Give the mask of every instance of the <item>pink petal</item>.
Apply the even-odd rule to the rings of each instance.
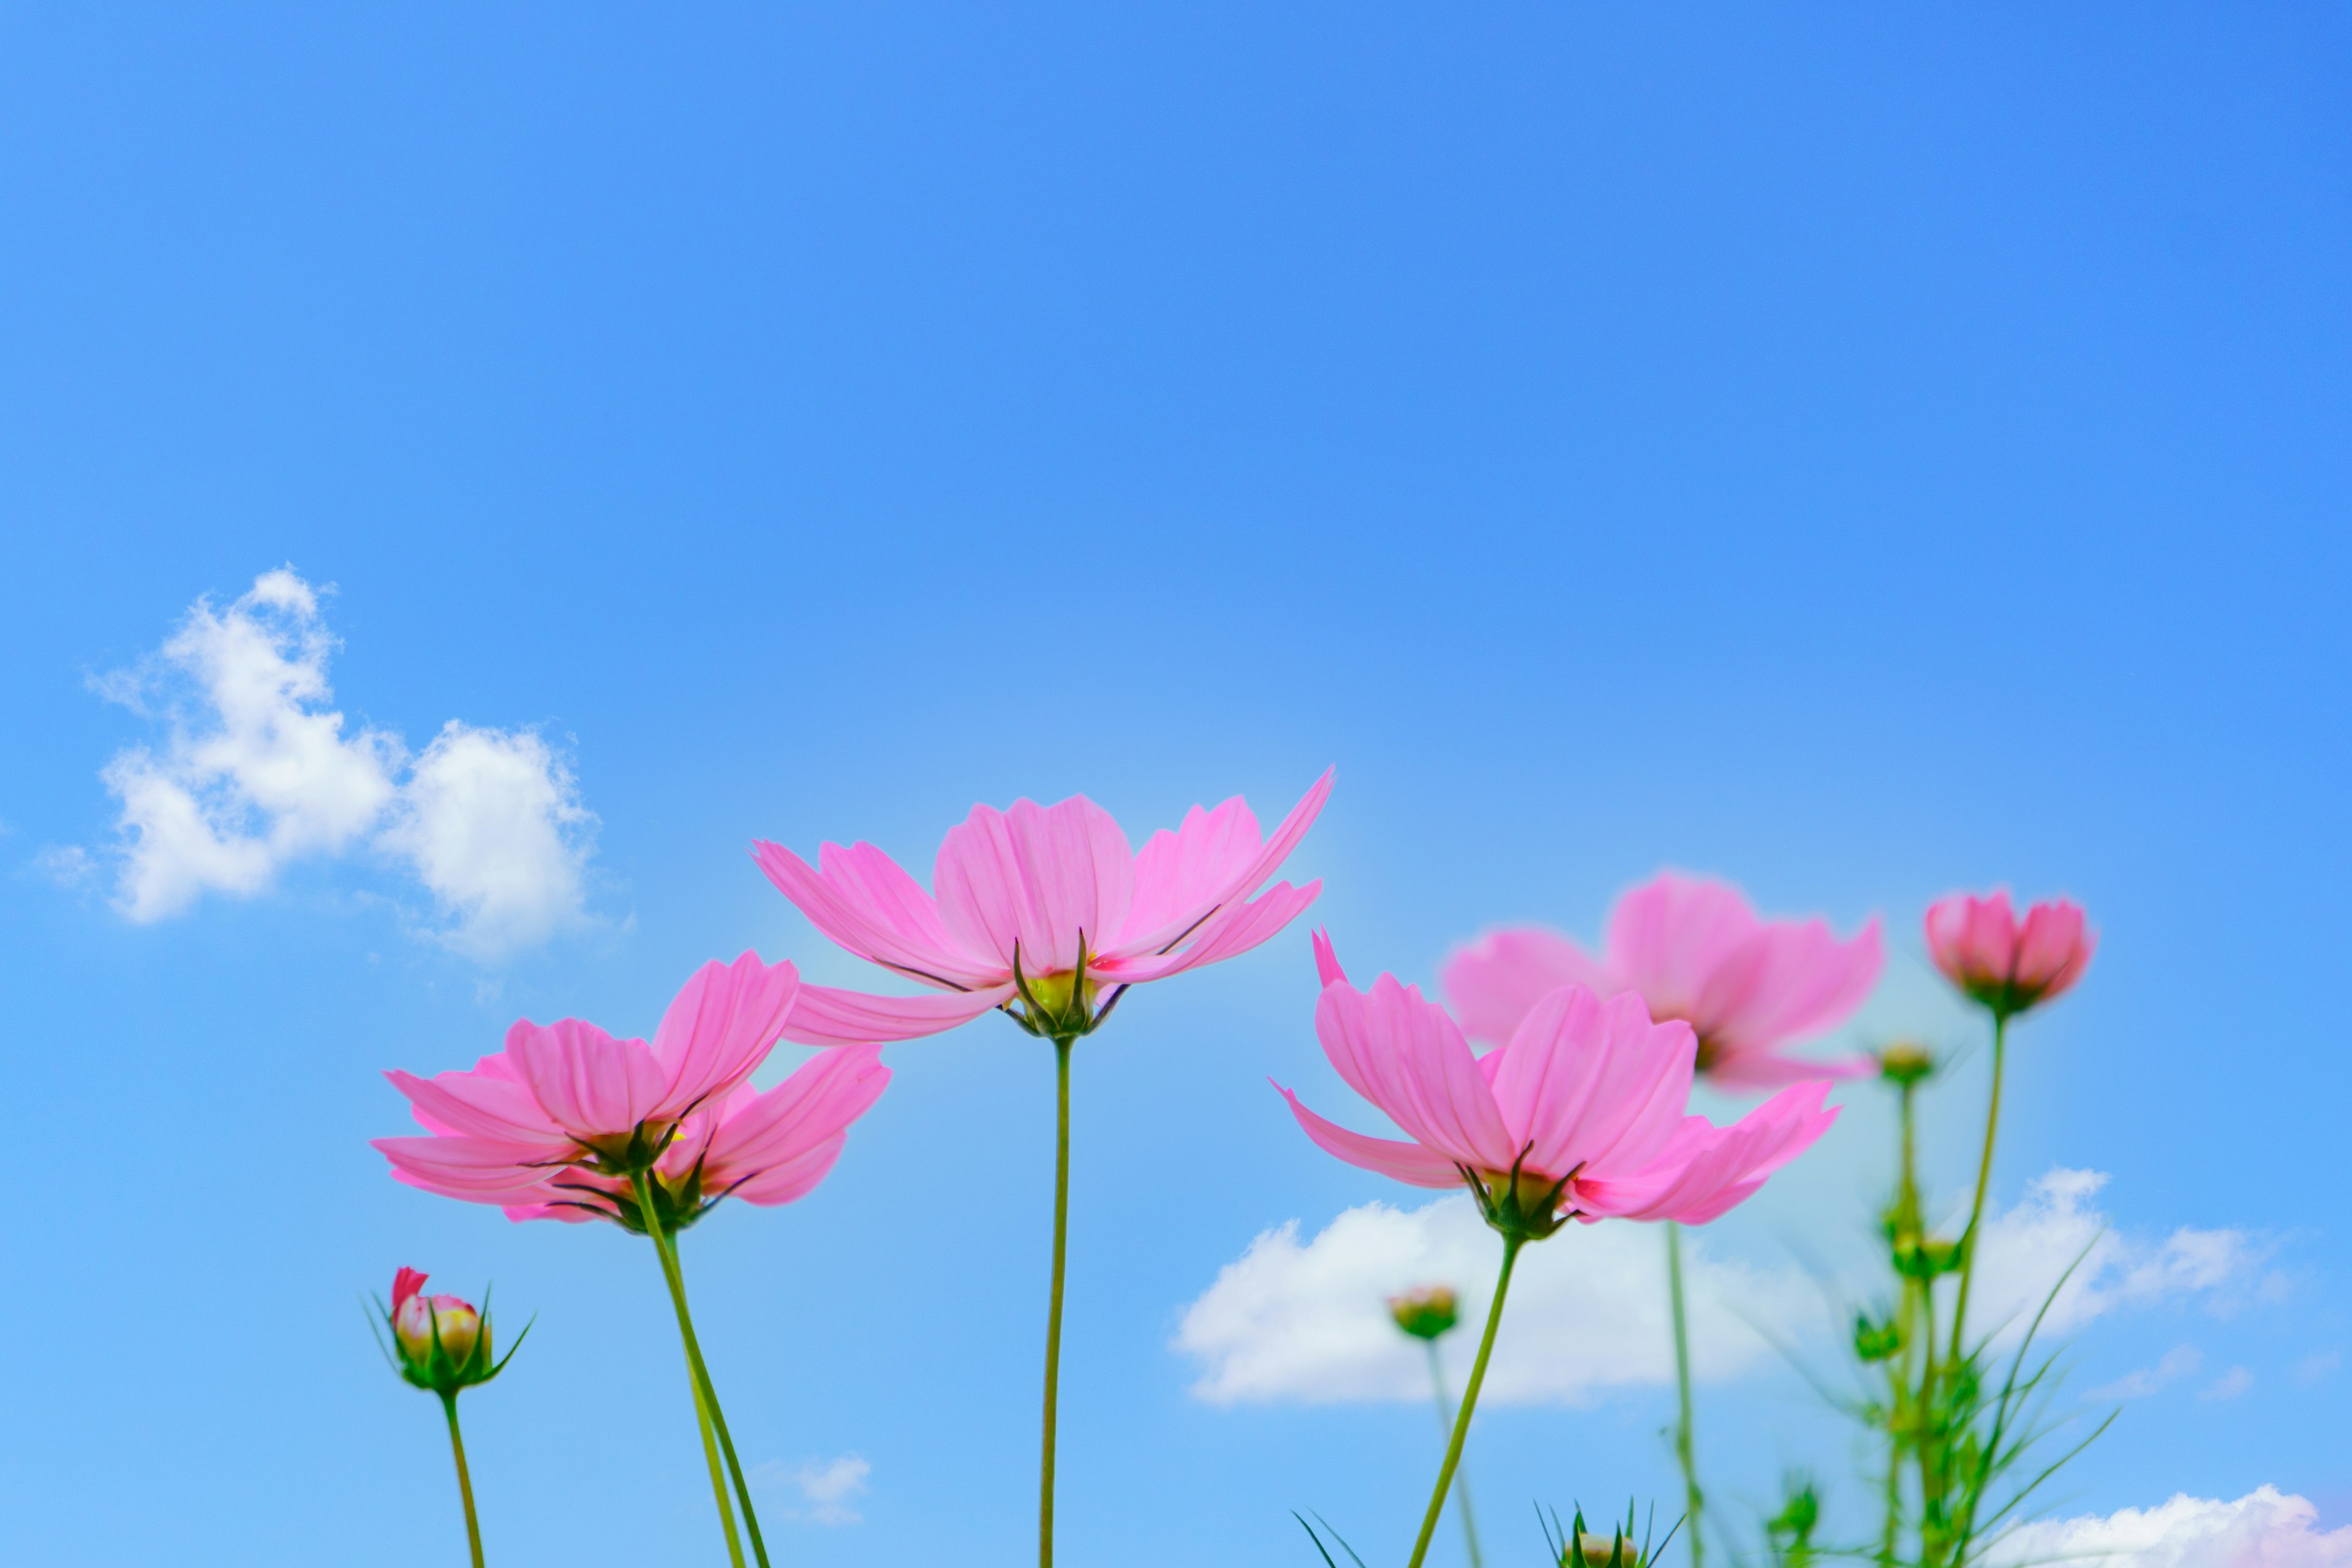
[[[406,1267],[397,1269],[392,1293],[391,1310],[395,1317],[409,1299],[418,1294],[429,1277],[425,1274]]]
[[[1496,931],[1452,955],[1441,971],[1441,985],[1469,1037],[1499,1045],[1510,1040],[1519,1025],[1542,997],[1568,984],[1584,985],[1604,998],[1625,988],[1605,966],[1566,938],[1534,927]]]
[[[1652,1017],[1682,1017],[1705,1030],[1700,1006],[1707,981],[1761,926],[1752,909],[1738,889],[1717,881],[1666,872],[1618,900],[1608,929],[1607,962],[1619,983],[1643,994]]]
[[[1500,1053],[1492,1090],[1515,1142],[1530,1149],[1527,1167],[1556,1178],[1579,1169],[1594,1176],[1639,1167],[1664,1146],[1683,1115],[1690,1093],[1696,1044],[1687,1023],[1654,1024],[1638,995],[1628,993],[1603,1003],[1583,986],[1555,990],[1536,1005]]]
[[[1368,994],[1345,986],[1327,986],[1317,1003],[1316,1029],[1328,1057],[1350,1087],[1390,1116],[1407,1134],[1447,1161],[1486,1170],[1507,1170],[1520,1151],[1467,1044],[1444,1011],[1384,973]]]
[[[1209,915],[1254,896],[1293,853],[1328,799],[1336,770],[1328,768],[1266,840],[1258,842],[1256,821],[1238,796],[1205,816],[1195,806],[1177,837],[1194,834],[1195,841],[1173,843],[1153,854],[1165,834],[1157,836],[1137,864],[1137,907],[1108,952],[1117,956],[1139,958],[1166,952],[1199,928]]]
[[[1423,1188],[1446,1188],[1463,1185],[1463,1174],[1452,1161],[1416,1143],[1371,1138],[1339,1127],[1304,1107],[1291,1091],[1276,1083],[1303,1130],[1322,1149],[1345,1162]]]
[[[943,924],[962,949],[1003,965],[991,981],[1011,973],[1016,944],[1025,973],[1066,973],[1076,966],[1081,937],[1090,952],[1102,952],[1127,918],[1133,898],[1133,857],[1124,837],[1110,816],[1084,796],[1073,796],[1047,809],[1024,798],[1004,813],[982,804],[944,837],[932,879]]]
[[[478,1068],[472,1071],[446,1071],[426,1080],[396,1069],[384,1075],[410,1101],[419,1122],[435,1131],[509,1142],[564,1145],[570,1142],[564,1132],[547,1116],[525,1085],[504,1077],[488,1074]]]
[[[376,1139],[371,1144],[390,1160],[397,1175],[445,1195],[493,1203],[523,1192],[547,1179],[551,1164],[541,1149],[475,1138],[426,1136]]]
[[[727,1107],[704,1155],[706,1181],[714,1191],[730,1189],[769,1170],[792,1163],[818,1146],[834,1142],[878,1099],[891,1078],[890,1069],[880,1064],[878,1044],[838,1047],[810,1059],[775,1088],[759,1094],[741,1094]]]
[[[2011,974],[2017,927],[2007,891],[1997,890],[1987,899],[1967,894],[1950,895],[1931,906],[1924,921],[1931,955],[1939,969],[1956,984],[1966,990],[2005,984]]]
[[[799,1044],[821,1046],[908,1039],[935,1034],[957,1026],[1003,1004],[1015,994],[1010,983],[973,992],[908,997],[880,995],[804,984],[782,1028],[783,1038]]]
[[[1128,919],[1106,951],[1157,952],[1187,935],[1223,899],[1237,878],[1246,871],[1264,846],[1259,825],[1242,797],[1235,795],[1210,812],[1193,805],[1178,829],[1155,833],[1135,858],[1135,897]]]
[[[949,934],[929,895],[881,850],[865,841],[846,848],[827,842],[820,850],[821,871],[814,870],[785,847],[761,840],[754,845],[754,857],[771,881],[826,936],[848,951],[919,981],[946,988],[992,983],[1003,977],[992,960],[966,952]]]
[[[1728,1053],[1770,1049],[1789,1041],[1817,1034],[1841,1024],[1868,997],[1884,964],[1879,923],[1874,918],[1851,941],[1839,942],[1825,921],[1774,921],[1762,925],[1717,974],[1706,980],[1692,1021],[1717,1051]]]
[[[1803,1058],[1780,1055],[1768,1051],[1751,1051],[1720,1055],[1711,1065],[1706,1075],[1712,1087],[1728,1093],[1781,1088],[1790,1084],[1824,1079],[1845,1080],[1876,1076],[1881,1068],[1876,1058],[1864,1053],[1823,1059]]]
[[[751,1076],[775,1044],[799,992],[798,971],[790,962],[766,966],[754,952],[746,952],[731,965],[708,962],[683,985],[666,1012],[652,1043],[652,1055],[667,1074],[667,1089],[654,1115],[665,1119],[682,1116],[698,1105],[720,1099]]]
[[[1251,902],[1228,904],[1208,918],[1188,945],[1173,954],[1108,961],[1104,966],[1104,979],[1131,984],[1164,978],[1245,952],[1278,933],[1318,898],[1321,885],[1319,879],[1298,889],[1282,882]]]
[[[845,1144],[845,1134],[840,1134],[799,1152],[792,1160],[769,1167],[729,1188],[726,1195],[761,1205],[775,1205],[796,1201],[816,1187],[834,1166]]]
[[[1324,986],[1348,984],[1347,976],[1337,957],[1336,950],[1325,928],[1318,928],[1311,933],[1311,942],[1320,983]]]
[[[2064,992],[2082,975],[2095,948],[2097,939],[2089,930],[2083,910],[2065,900],[2039,902],[2030,910],[2018,938],[2012,974],[2017,986],[2042,1000]]]
[[[1665,1150],[1649,1167],[1626,1176],[1577,1181],[1577,1207],[1591,1215],[1649,1220],[1672,1218],[1692,1225],[1706,1223],[1753,1194],[1769,1176],[1817,1140],[1839,1114],[1822,1104],[1831,1085],[1820,1081],[1786,1089],[1730,1127],[1717,1129],[1699,1117],[1686,1118]]]
[[[617,1040],[590,1024],[568,1018],[545,1027],[520,1020],[509,1032],[507,1049],[541,1106],[560,1127],[584,1142],[626,1135],[663,1104],[667,1077],[643,1040]]]

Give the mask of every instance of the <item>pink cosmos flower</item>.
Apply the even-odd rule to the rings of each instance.
[[[388,1074],[427,1135],[377,1140],[397,1179],[444,1195],[505,1205],[512,1217],[607,1217],[641,1228],[639,1215],[613,1211],[612,1194],[628,1193],[631,1173],[650,1172],[666,1226],[688,1224],[721,1195],[775,1205],[799,1197],[823,1177],[838,1153],[846,1127],[877,1099],[889,1076],[872,1044],[827,1050],[763,1095],[746,1084],[776,1043],[802,989],[793,964],[766,965],[748,952],[732,964],[706,963],[674,998],[652,1040],[621,1040],[574,1018],[544,1026],[520,1020],[509,1031],[505,1050],[482,1058],[474,1068],[421,1079],[399,1070]]]
[[[1878,922],[1874,917],[1854,937],[1840,942],[1824,921],[1761,920],[1737,888],[1669,872],[1622,897],[1612,914],[1603,953],[1596,959],[1567,938],[1534,927],[1501,931],[1456,953],[1442,970],[1442,983],[1469,1037],[1498,1043],[1509,1040],[1540,999],[1564,984],[1582,984],[1604,998],[1636,992],[1654,1018],[1684,1020],[1697,1034],[1697,1070],[1721,1088],[1757,1090],[1810,1079],[1860,1077],[1876,1069],[1867,1056],[1818,1063],[1780,1055],[1784,1044],[1835,1026],[1857,1008],[1875,984],[1883,961]]]
[[[935,860],[930,892],[872,844],[823,845],[814,869],[785,847],[760,841],[754,854],[765,874],[824,933],[848,951],[947,995],[900,998],[806,986],[784,1032],[803,1043],[902,1038],[939,1032],[998,1007],[1035,1034],[1070,1037],[1093,1029],[1130,984],[1160,979],[1245,952],[1272,937],[1314,900],[1321,884],[1265,886],[1311,826],[1330,789],[1328,771],[1267,838],[1240,796],[1208,811],[1195,805],[1177,830],[1159,832],[1137,853],[1111,816],[1082,795],[1045,807],[1024,798],[1003,812],[982,804],[945,837]]]
[[[1997,890],[1987,898],[1955,893],[1933,904],[1925,919],[1926,935],[1934,962],[1946,976],[1973,999],[2003,1016],[2020,1012],[2070,989],[2087,967],[2097,944],[2082,909],[2063,898],[2033,904],[2021,925],[2016,921],[2007,890]]]
[[[1602,1001],[1591,987],[1572,984],[1549,992],[1528,1009],[1507,1044],[1479,1058],[1446,1011],[1384,973],[1367,994],[1350,986],[1324,932],[1314,942],[1323,986],[1316,1024],[1326,1054],[1345,1080],[1404,1129],[1411,1142],[1377,1139],[1346,1130],[1312,1112],[1277,1084],[1309,1138],[1349,1163],[1426,1188],[1468,1185],[1493,1226],[1530,1237],[1547,1235],[1567,1218],[1709,1221],[1743,1201],[1832,1125],[1837,1110],[1824,1108],[1827,1081],[1789,1088],[1727,1128],[1685,1113],[1698,1043],[1686,1020],[1653,1021],[1636,993]]]
[[[421,1291],[429,1276],[404,1266],[395,1273],[391,1314],[394,1337],[404,1359],[419,1367],[428,1363],[436,1338],[450,1362],[462,1367],[473,1355],[481,1330],[480,1316],[473,1305],[454,1295],[442,1294],[426,1297]]]

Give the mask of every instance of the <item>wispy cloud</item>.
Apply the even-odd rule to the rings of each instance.
[[[1415,1284],[1448,1283],[1463,1294],[1465,1319],[1483,1312],[1500,1244],[1460,1195],[1406,1211],[1377,1203],[1348,1210],[1307,1241],[1296,1220],[1261,1235],[1184,1310],[1171,1344],[1202,1366],[1192,1393],[1212,1404],[1417,1400],[1428,1397],[1423,1356],[1389,1321],[1382,1298]],[[1522,1254],[1485,1394],[1498,1403],[1586,1403],[1609,1389],[1666,1385],[1675,1376],[1665,1316],[1664,1239],[1654,1226],[1612,1223],[1571,1228]],[[2258,1284],[2265,1250],[2239,1231],[2179,1229],[2158,1240],[2116,1231],[2093,1202],[2106,1176],[2058,1168],[2035,1182],[2019,1205],[1988,1221],[1979,1291],[1990,1309],[1979,1321],[2015,1332],[2079,1258],[2044,1327],[2059,1334],[2116,1309],[2188,1296],[2220,1301]],[[1803,1341],[1831,1321],[1823,1285],[1792,1264],[1763,1268],[1727,1258],[1687,1233],[1693,1373],[1702,1381],[1727,1381],[1765,1361],[1772,1343]],[[2186,1347],[2104,1393],[2126,1397],[2198,1370],[2197,1352]],[[1475,1333],[1457,1332],[1445,1342],[1448,1357],[1467,1360]]]
[[[2254,1381],[2253,1373],[2245,1366],[2236,1366],[2229,1369],[2200,1393],[2200,1398],[2213,1400],[2230,1400],[2241,1396],[2252,1387]]]
[[[2182,1344],[2168,1352],[2153,1367],[2137,1369],[2112,1383],[2091,1390],[2086,1397],[2095,1403],[2149,1396],[2184,1377],[2194,1375],[2203,1365],[2203,1354],[2193,1346]]]
[[[2321,1531],[2315,1508],[2308,1500],[2265,1486],[2232,1502],[2180,1495],[2157,1507],[2029,1523],[2006,1535],[1990,1556],[2000,1568],[2063,1561],[2099,1568],[2352,1568],[2352,1525]]]
[[[808,1461],[794,1465],[774,1460],[752,1468],[750,1479],[765,1489],[796,1489],[807,1507],[783,1510],[783,1517],[830,1526],[861,1523],[864,1516],[849,1506],[850,1500],[866,1493],[871,1464],[854,1453],[825,1461]]]
[[[2320,1352],[2305,1356],[2295,1364],[2294,1375],[2297,1382],[2307,1384],[2317,1383],[2338,1370],[2341,1364],[2341,1353],[2334,1352]]]
[[[88,879],[110,862],[116,905],[133,922],[157,921],[188,911],[205,893],[250,898],[268,890],[283,868],[299,859],[371,851],[401,866],[425,887],[439,913],[425,933],[473,957],[488,960],[543,939],[582,914],[583,872],[593,823],[562,758],[534,731],[478,729],[454,721],[416,757],[395,732],[350,723],[333,703],[327,666],[337,645],[320,613],[321,592],[288,567],[261,574],[248,592],[223,608],[201,597],[153,657],[92,682],[100,694],[153,721],[163,732],[153,743],[126,747],[100,773],[120,807],[117,847],[103,858],[74,846],[43,852],[39,864],[60,882]]]
[[[2264,1268],[2272,1248],[2242,1229],[2179,1227],[2161,1238],[2136,1237],[2114,1227],[2094,1201],[2110,1179],[2105,1173],[2055,1167],[2032,1184],[2018,1205],[1988,1220],[1970,1326],[2006,1338],[2020,1332],[2064,1276],[2042,1327],[2044,1333],[2062,1334],[2119,1307],[2194,1295],[2216,1311],[2227,1311],[2251,1298],[2274,1292],[2278,1280]]]

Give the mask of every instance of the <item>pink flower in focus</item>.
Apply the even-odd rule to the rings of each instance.
[[[688,1117],[649,1173],[658,1216],[670,1232],[685,1228],[725,1197],[772,1207],[804,1196],[829,1173],[845,1145],[849,1126],[877,1101],[893,1075],[880,1061],[878,1043],[832,1047],[812,1058],[777,1087],[764,1092],[739,1087],[727,1100]],[[526,1202],[507,1205],[510,1218],[607,1219],[636,1231],[644,1227],[627,1179],[577,1165],[549,1178]]]
[[[1935,963],[1947,977],[1971,998],[2005,1017],[2063,993],[2078,980],[2093,956],[2097,942],[2080,907],[2062,898],[2032,905],[2021,927],[2014,915],[2007,890],[1997,890],[1987,898],[1955,893],[1933,904],[1925,917],[1926,936]]]
[[[763,1096],[745,1085],[776,1043],[802,990],[793,964],[766,965],[748,952],[733,964],[706,963],[674,998],[651,1042],[618,1039],[573,1018],[545,1026],[520,1020],[509,1030],[505,1051],[483,1058],[474,1068],[422,1079],[397,1070],[388,1075],[428,1135],[375,1140],[400,1180],[444,1195],[505,1205],[515,1218],[573,1215],[575,1204],[616,1219],[593,1194],[627,1190],[631,1174],[651,1172],[661,1193],[682,1202],[685,1224],[721,1195],[777,1204],[799,1196],[829,1168],[847,1123],[868,1106],[888,1078],[872,1045],[829,1050]]]
[[[999,1007],[1034,1034],[1068,1037],[1091,1031],[1129,984],[1163,978],[1245,952],[1272,937],[1315,900],[1320,882],[1262,889],[1303,837],[1329,793],[1328,771],[1267,838],[1240,796],[1208,811],[1195,805],[1177,830],[1159,832],[1137,853],[1111,816],[1082,795],[1044,807],[1024,798],[1003,812],[982,804],[946,835],[935,860],[930,892],[872,844],[823,845],[815,869],[782,846],[760,841],[754,854],[765,874],[825,935],[850,952],[948,995],[894,998],[807,985],[785,1033],[802,1043],[903,1038],[939,1032]]]
[[[1685,1113],[1695,1070],[1696,1036],[1686,1021],[1653,1022],[1637,994],[1623,993],[1606,1002],[1581,984],[1554,989],[1528,1009],[1508,1043],[1478,1058],[1445,1010],[1384,973],[1367,994],[1349,985],[1323,932],[1314,939],[1324,989],[1317,1006],[1317,1030],[1329,1061],[1354,1089],[1390,1115],[1412,1141],[1376,1139],[1345,1130],[1312,1112],[1277,1084],[1308,1137],[1340,1160],[1426,1188],[1468,1184],[1490,1224],[1505,1233],[1540,1237],[1571,1216],[1591,1223],[1608,1217],[1705,1223],[1735,1206],[1825,1131],[1838,1112],[1824,1107],[1827,1081],[1790,1087],[1728,1128]]]
[[[1668,872],[1622,897],[1611,915],[1603,953],[1596,959],[1567,938],[1534,927],[1501,931],[1456,953],[1442,970],[1442,984],[1469,1037],[1498,1043],[1509,1040],[1539,1000],[1561,985],[1582,984],[1604,998],[1636,992],[1654,1018],[1686,1021],[1697,1036],[1697,1070],[1721,1088],[1754,1090],[1806,1079],[1864,1076],[1876,1068],[1866,1056],[1814,1063],[1780,1054],[1788,1042],[1825,1031],[1847,1018],[1869,994],[1884,963],[1877,921],[1874,917],[1854,937],[1840,942],[1824,921],[1761,920],[1737,888]]]

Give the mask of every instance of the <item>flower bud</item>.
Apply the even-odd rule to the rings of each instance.
[[[1640,1553],[1634,1543],[1622,1535],[1605,1536],[1584,1531],[1577,1536],[1578,1551],[1588,1568],[1640,1568]]]
[[[1889,1360],[1902,1349],[1904,1337],[1901,1324],[1892,1318],[1883,1322],[1873,1320],[1867,1313],[1858,1313],[1854,1321],[1853,1344],[1858,1360],[1873,1363]]]
[[[397,1369],[406,1380],[419,1387],[446,1394],[490,1379],[499,1369],[491,1364],[490,1328],[483,1314],[472,1304],[452,1294],[427,1295],[422,1290],[428,1276],[404,1267],[395,1277],[392,1307],[385,1313],[397,1353]]]
[[[1883,1048],[1878,1058],[1882,1078],[1904,1087],[1915,1085],[1932,1075],[1936,1064],[1932,1052],[1925,1045],[1911,1041],[1897,1041]]]
[[[1399,1328],[1411,1336],[1432,1342],[1454,1328],[1458,1321],[1456,1292],[1448,1286],[1435,1285],[1420,1288],[1386,1299],[1390,1312]]]
[[[1957,893],[1935,903],[1926,916],[1926,933],[1934,963],[1958,989],[2001,1018],[2011,1016],[2067,991],[2082,975],[2095,950],[2096,937],[2079,907],[2062,898],[2035,904],[2019,921],[2005,890],[1982,898]]]

